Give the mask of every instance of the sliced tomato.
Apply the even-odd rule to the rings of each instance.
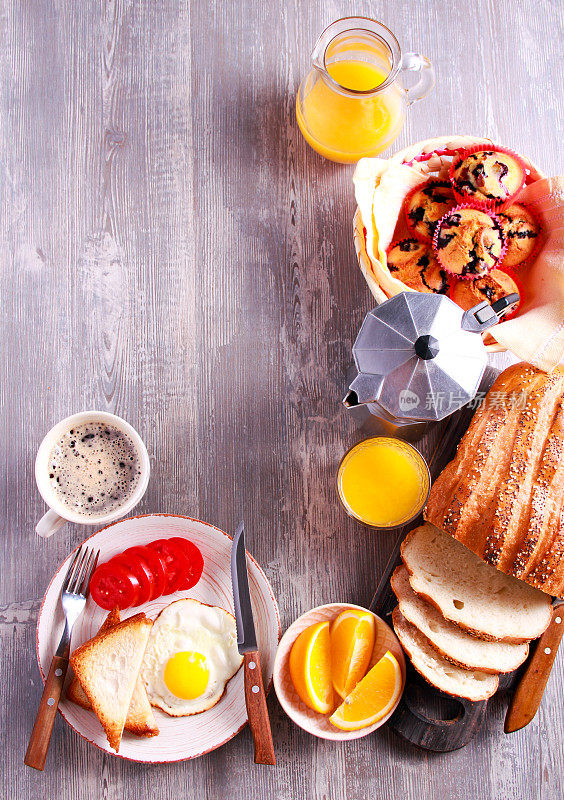
[[[161,539],[151,542],[146,546],[155,551],[161,558],[165,565],[167,580],[165,590],[165,594],[171,594],[178,590],[183,582],[185,575],[190,571],[190,563],[182,548],[170,539]]]
[[[203,557],[198,547],[192,542],[186,539],[179,537],[173,537],[168,541],[177,543],[180,549],[182,549],[190,564],[190,568],[184,577],[183,581],[179,587],[182,590],[188,590],[198,583],[203,572],[204,562]]]
[[[118,564],[124,567],[136,578],[139,583],[140,587],[136,605],[141,605],[147,602],[150,598],[152,594],[154,581],[151,571],[146,561],[136,554],[131,552],[131,549],[126,549],[123,553],[110,560],[115,564]]]
[[[166,583],[166,569],[162,559],[156,551],[146,546],[136,546],[128,549],[131,555],[137,555],[147,566],[152,575],[153,586],[151,594],[149,599],[152,600],[157,598],[164,594]]]
[[[123,566],[111,559],[111,560],[98,566],[92,576],[89,587],[90,594],[95,603],[106,610],[111,610],[116,606],[121,610],[137,605],[141,587],[139,582],[135,576]]]

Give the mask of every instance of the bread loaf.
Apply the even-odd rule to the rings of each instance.
[[[474,417],[458,448],[455,458],[443,471],[433,485],[425,512],[425,519],[453,536],[488,563],[507,574],[518,578],[551,595],[564,596],[564,369],[558,368],[548,375],[529,364],[520,363],[506,369],[498,378]]]

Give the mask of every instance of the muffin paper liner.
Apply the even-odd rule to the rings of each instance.
[[[526,208],[528,212],[534,220],[538,230],[538,234],[536,238],[535,245],[530,254],[522,261],[514,265],[510,265],[502,264],[502,269],[515,280],[515,274],[528,268],[537,255],[541,247],[542,241],[543,226],[539,215],[526,203],[519,203]],[[504,209],[499,209],[499,213],[504,213],[513,203],[512,203]],[[509,238],[507,242],[507,248],[509,245]],[[515,204],[520,202],[516,199]]]
[[[522,189],[525,183],[527,175],[527,169],[521,157],[511,149],[496,145],[488,147],[482,144],[460,151],[459,155],[453,160],[449,170],[449,178],[453,187],[453,192],[460,203],[470,203],[480,210],[493,211],[502,210],[512,203]],[[485,198],[476,198],[473,194],[466,190],[458,191],[455,184],[454,172],[459,163],[471,154],[483,151],[492,151],[502,153],[510,156],[520,165],[522,172],[522,179],[520,184],[516,191],[503,200],[496,200]]]
[[[493,211],[479,208],[472,203],[462,203],[452,208],[438,221],[433,239],[432,245],[433,251],[437,259],[445,271],[459,279],[464,280],[473,280],[477,278],[482,277],[493,269],[499,268],[503,261],[507,245],[507,241],[503,234],[499,220]],[[441,227],[448,217],[455,213],[465,209],[476,210],[484,213],[492,219],[499,228],[502,240],[502,246],[500,254],[495,263],[481,275],[471,274],[463,275],[459,273],[455,272],[446,265],[441,258],[440,251],[437,245],[438,241],[438,235]]]
[[[431,177],[411,189],[404,199],[403,211],[409,231],[420,241],[427,244],[432,244],[433,238],[432,236],[427,236],[414,229],[414,224],[408,215],[408,209],[412,196],[428,184],[439,184],[452,189],[452,185],[448,179],[442,179],[438,177]],[[453,198],[453,208],[457,203],[456,198]]]

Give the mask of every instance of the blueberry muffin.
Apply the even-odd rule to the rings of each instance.
[[[438,223],[433,243],[434,250],[442,266],[449,272],[459,276],[471,278],[481,276],[487,273],[497,265],[503,255],[504,249],[504,240],[501,226],[496,217],[477,209],[466,207],[458,207],[448,214]]]
[[[473,200],[485,202],[491,205],[499,205],[504,203],[516,194],[522,186],[525,178],[525,170],[518,158],[507,153],[494,150],[480,150],[461,157],[454,161],[450,173],[451,182],[458,197],[465,202]]]
[[[526,206],[515,202],[502,212],[497,212],[504,236],[507,242],[507,247],[503,262],[503,267],[514,267],[528,259],[534,251],[537,245],[540,232],[540,227],[536,219]]]
[[[407,223],[410,229],[421,239],[432,241],[437,222],[446,214],[449,209],[453,208],[456,204],[452,187],[448,181],[429,180],[416,188],[407,198],[405,209]]]
[[[450,295],[451,299],[464,310],[468,310],[484,300],[492,304],[503,297],[513,293],[520,293],[517,285],[513,279],[501,270],[494,269],[483,277],[472,280],[459,280],[453,285]]]
[[[413,238],[409,238],[394,244],[390,249],[387,256],[387,266],[392,275],[412,289],[422,292],[446,294],[449,288],[448,275],[438,262],[433,252],[431,244],[425,243]]]

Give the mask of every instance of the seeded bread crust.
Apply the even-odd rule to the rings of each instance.
[[[512,672],[526,660],[529,650],[528,644],[513,644],[502,642],[492,642],[474,637],[458,626],[446,620],[437,609],[414,592],[411,586],[407,569],[402,565],[395,570],[391,579],[391,586],[398,600],[400,611],[403,617],[426,637],[431,645],[444,659],[462,668],[476,670],[491,674]]]
[[[481,558],[501,571],[517,578],[551,595],[564,598],[564,369],[560,366],[548,374],[529,364],[519,363],[508,368],[498,377],[462,439],[455,457],[433,483],[424,518],[460,541]]]
[[[445,618],[477,637],[491,641],[502,641],[518,644],[536,638],[542,634],[550,622],[552,611],[550,598],[539,591],[496,570],[451,537],[428,522],[409,533],[402,545],[401,556],[408,571],[411,586],[417,594],[437,608]]]
[[[125,722],[150,632],[153,623],[142,612],[121,622],[106,633],[96,636],[74,651],[70,658],[70,663],[95,713],[102,724],[111,747],[118,753]]]
[[[456,697],[460,697],[473,701],[479,701],[488,699],[497,691],[499,684],[498,676],[485,673],[481,671],[461,669],[442,658],[434,649],[423,634],[403,617],[397,606],[392,613],[393,627],[414,668],[433,686],[446,694]]]

